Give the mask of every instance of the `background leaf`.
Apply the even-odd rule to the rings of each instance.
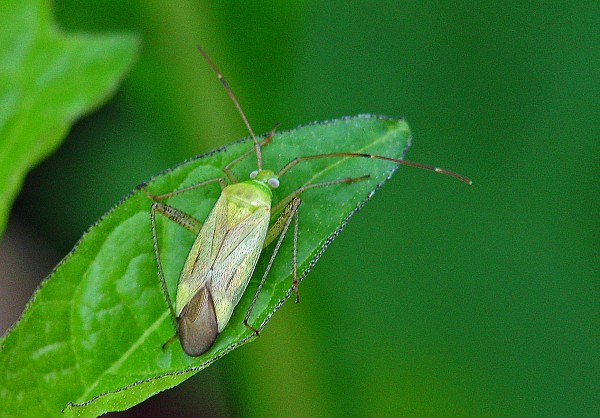
[[[4,339],[0,360],[1,409],[11,415],[27,409],[27,416],[56,415],[70,402],[84,405],[67,409],[67,415],[95,416],[108,411],[124,409],[187,378],[252,337],[242,322],[260,276],[273,250],[274,243],[264,251],[252,281],[227,326],[207,353],[199,358],[192,358],[184,354],[176,342],[163,351],[160,347],[175,331],[160,290],[153,253],[149,217],[151,202],[142,191],[137,189],[93,226],[36,293],[22,318]],[[331,240],[337,235],[348,219],[395,170],[395,163],[359,158],[332,158],[301,163],[283,176],[274,198],[276,202],[302,185],[369,174],[372,178],[352,184],[343,184],[311,190],[302,195],[298,249],[299,274],[302,280]],[[401,158],[408,144],[410,133],[406,122],[363,116],[312,125],[276,135],[263,153],[265,167],[277,170],[297,156],[336,152],[362,152]],[[223,175],[222,167],[249,148],[249,141],[242,141],[182,164],[150,180],[147,187],[152,194],[160,194]],[[288,238],[286,245],[282,246],[249,321],[259,330],[290,294],[291,242]],[[174,297],[178,276],[194,237],[176,224],[161,219],[157,228],[165,273]],[[170,198],[168,203],[204,220],[221,190],[214,185]],[[256,168],[254,158],[248,158],[233,169],[240,179]]]
[[[65,137],[75,120],[105,101],[114,91],[136,56],[137,38],[131,35],[64,35],[52,20],[50,0],[27,0],[23,1],[8,1],[0,3],[0,110],[0,215],[0,234],[3,232],[10,207],[28,171],[56,148]]]

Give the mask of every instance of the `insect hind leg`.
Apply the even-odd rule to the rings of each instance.
[[[271,267],[293,219],[294,223],[293,249],[292,260],[292,289],[296,295],[296,302],[299,302],[299,293],[298,289],[299,283],[297,276],[297,243],[299,219],[298,209],[302,201],[299,197],[303,192],[310,189],[345,183],[350,183],[367,179],[369,175],[357,177],[352,177],[311,184],[301,187],[276,204],[272,209],[272,213],[276,214],[280,211],[282,211],[273,224],[268,230],[263,247],[264,248],[271,244],[278,237],[279,237],[272,255],[263,274],[243,322],[245,326],[257,336],[259,336],[259,330],[251,326],[248,321]]]
[[[472,181],[468,178],[457,173],[441,168],[437,167],[389,157],[372,154],[358,153],[330,153],[328,154],[319,154],[310,156],[298,157],[291,161],[280,170],[276,175],[279,177],[301,162],[315,159],[326,158],[355,157],[373,159],[387,161],[395,163],[399,165],[404,165],[427,170],[453,177],[467,184],[471,185]]]
[[[297,218],[298,208],[302,202],[298,197],[294,197],[289,203],[282,213],[271,227],[267,233],[267,238],[271,237],[270,241],[265,243],[264,248],[278,236],[279,236],[274,250],[262,276],[254,296],[251,302],[243,321],[244,325],[249,329],[257,336],[259,336],[259,330],[251,326],[248,321],[269,272],[293,218],[296,219],[294,230],[294,244],[293,267],[292,273],[293,279],[293,287],[297,293],[297,284],[295,258],[297,235]]]
[[[153,246],[155,257],[157,263],[157,267],[164,298],[168,306],[173,325],[177,328],[177,317],[169,294],[168,289],[161,262],[158,241],[156,222],[156,218],[157,206],[161,204],[156,202],[152,205],[150,213],[153,241]],[[163,349],[172,339],[172,338],[163,345]]]
[[[153,241],[153,247],[159,276],[164,298],[168,306],[171,318],[176,331],[178,329],[177,324],[177,316],[175,312],[171,298],[169,294],[163,269],[160,255],[156,222],[156,214],[158,213],[181,226],[196,236],[202,227],[202,223],[192,216],[171,206],[158,202],[154,202],[151,207],[150,212]],[[163,349],[179,335],[177,333],[162,345]]]

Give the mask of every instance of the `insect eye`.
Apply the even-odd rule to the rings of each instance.
[[[269,178],[268,182],[269,186],[270,186],[275,189],[276,188],[278,188],[279,184],[279,180],[276,178]]]
[[[258,173],[258,171],[252,171],[249,176],[252,179],[256,178],[256,177]]]

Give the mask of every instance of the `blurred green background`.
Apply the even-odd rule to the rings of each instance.
[[[51,254],[47,269],[35,278],[39,281],[92,223],[139,182],[181,160],[247,135],[239,115],[194,47],[201,43],[227,78],[256,132],[264,132],[280,120],[282,130],[312,121],[362,113],[374,113],[407,118],[416,137],[408,159],[445,167],[470,176],[476,183],[470,188],[452,179],[404,167],[348,225],[300,288],[301,304],[288,303],[271,322],[258,341],[237,350],[177,388],[157,396],[119,416],[598,416],[600,409],[600,233],[598,188],[600,139],[600,2],[372,2],[314,1],[292,2],[111,1],[84,3],[64,0],[55,2],[56,17],[64,30],[84,32],[131,32],[143,35],[142,55],[113,101],[77,124],[59,151],[30,174],[15,208],[7,240],[23,233],[43,248],[32,253]],[[26,303],[24,298],[14,310],[12,322]]]

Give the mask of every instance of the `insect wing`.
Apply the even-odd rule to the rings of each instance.
[[[214,342],[218,334],[217,325],[216,314],[212,297],[208,286],[203,286],[191,299],[184,307],[177,323],[177,330],[183,351],[192,356],[199,356],[208,350]]]
[[[248,212],[244,219],[230,229],[228,231],[223,240],[223,245],[217,255],[214,264],[212,272],[212,291],[218,322],[218,331],[221,332],[228,322],[235,307],[241,298],[246,288],[258,261],[269,224],[270,214],[270,206],[263,206],[250,210],[231,204],[226,212],[237,211]]]
[[[176,317],[180,317],[185,307],[202,287],[209,285],[210,274],[210,269],[214,259],[211,257],[212,251],[211,241],[215,230],[216,220],[216,214],[223,209],[222,195],[217,201],[203,225],[189,253],[184,265],[178,282],[175,307]]]
[[[182,270],[178,286],[176,301],[176,315],[180,315],[189,301],[205,287],[209,289],[215,309],[219,333],[224,328],[241,297],[249,281],[258,260],[269,223],[270,202],[266,201],[260,206],[241,204],[224,191],[211,211],[194,243]]]

